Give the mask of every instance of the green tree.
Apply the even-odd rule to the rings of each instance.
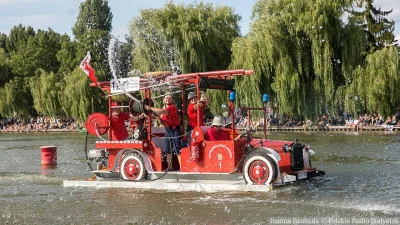
[[[365,66],[359,66],[354,70],[352,82],[340,90],[340,98],[345,99],[344,104],[344,109],[355,114],[361,111],[372,112],[378,112],[384,115],[391,115],[400,104],[400,91],[398,87],[400,84],[400,77],[399,54],[398,49],[393,45],[375,51],[374,53],[367,55]]]
[[[393,10],[388,11],[384,11],[373,6],[374,0],[357,0],[357,7],[365,9],[361,11],[357,10],[353,10],[352,13],[353,18],[357,20],[359,24],[364,30],[368,43],[366,46],[366,52],[372,53],[377,50],[379,50],[389,45],[396,43],[394,32],[394,21],[390,21],[386,18]]]
[[[9,59],[4,51],[4,48],[0,48],[0,87],[4,87],[5,84],[11,80],[14,76],[12,72],[12,69],[11,64]]]
[[[28,77],[34,76],[37,69],[42,69],[49,72],[57,72],[59,65],[56,56],[61,47],[61,40],[60,35],[56,33],[50,29],[49,31],[38,30],[35,36],[29,36],[26,42],[19,42],[19,49],[11,56],[13,68],[13,72],[19,76]]]
[[[112,19],[113,17],[107,0],[86,0],[80,4],[79,14],[78,15],[77,20],[72,30],[75,37],[78,60],[82,60],[88,51],[90,51],[92,56],[91,63],[96,70],[96,75],[99,80],[105,80],[109,79],[108,51],[108,47],[110,39],[110,32],[112,28]]]
[[[184,73],[219,70],[227,69],[231,61],[231,53],[232,43],[235,38],[239,36],[239,28],[238,23],[241,18],[229,7],[219,6],[215,7],[211,4],[200,3],[191,5],[175,4],[170,3],[159,9],[150,9],[142,10],[140,16],[133,19],[130,25],[130,35],[133,41],[133,67],[143,72],[150,71],[178,69]],[[226,96],[219,91],[210,91],[209,94],[211,101],[210,108],[215,112],[221,111],[221,102],[226,102]]]
[[[6,52],[12,54],[20,50],[20,46],[24,46],[24,43],[26,43],[29,37],[35,36],[35,32],[33,28],[29,26],[25,28],[21,23],[20,25],[16,26],[13,27],[10,31],[10,33],[6,41]]]
[[[28,85],[24,83],[26,79],[20,79],[18,77],[5,84],[4,88],[0,88],[0,93],[2,97],[2,101],[0,101],[0,115],[7,117],[11,117],[16,116],[20,118],[25,118],[32,114],[32,107],[30,107],[30,102],[32,102],[32,99],[28,89],[26,88]]]
[[[7,35],[0,32],[0,49],[3,49],[3,53],[6,53],[4,52],[8,49],[6,49],[6,45],[8,37]]]
[[[57,73],[60,74],[67,74],[75,69],[77,65],[81,62],[79,62],[76,56],[76,44],[69,39],[71,38],[67,35],[63,35],[62,37],[61,35],[61,49],[57,52],[56,56],[58,61],[61,64]]]
[[[54,73],[48,73],[42,69],[40,75],[30,78],[30,87],[33,98],[34,107],[36,111],[40,114],[44,115],[59,116],[63,115],[59,101],[59,96],[61,89],[61,85]]]
[[[163,8],[159,9],[147,9],[141,11],[141,16],[133,20],[130,26],[130,32],[134,45],[133,55],[134,61],[133,66],[142,71],[150,71],[171,69],[171,62],[179,66],[182,72],[208,71],[212,70],[225,69],[229,66],[231,54],[231,44],[234,39],[239,36],[239,32],[238,21],[242,18],[233,12],[232,8],[226,7],[214,7],[210,4],[201,3],[193,5],[177,5],[170,3]]]
[[[244,105],[252,103],[253,96],[259,96],[263,93],[270,93],[271,101],[278,104],[280,114],[287,113],[291,115],[303,115],[313,118],[320,114],[322,107],[326,106],[331,112],[335,112],[335,91],[344,81],[341,68],[343,55],[346,51],[342,46],[343,30],[342,17],[346,8],[351,6],[352,1],[337,1],[331,0],[321,1],[282,0],[277,1],[261,0],[256,3],[253,13],[254,20],[250,32],[245,38],[235,41],[233,49],[233,58],[231,67],[241,67],[254,68],[255,76],[243,79],[238,88],[238,92],[246,93]],[[260,99],[258,106],[262,104]]]
[[[348,29],[347,32],[352,33],[357,29],[358,35],[353,37],[352,43],[346,43],[350,50],[346,57],[347,65],[351,65],[352,68],[346,66],[344,69],[346,76],[347,83],[338,88],[337,94],[339,99],[343,100],[343,108],[347,111],[351,112],[355,115],[359,112],[378,112],[385,115],[390,115],[400,103],[397,86],[399,85],[398,77],[399,75],[399,53],[394,40],[394,22],[389,22],[385,17],[389,15],[392,11],[384,11],[377,9],[373,4],[373,0],[362,0],[357,2],[358,7],[364,7],[363,11],[353,11],[349,20],[349,27],[355,26],[356,29]],[[358,33],[360,29],[364,33]]]
[[[79,121],[85,121],[90,113],[99,112],[106,112],[107,106],[106,101],[106,97],[103,92],[96,88],[90,88],[89,85],[90,81],[87,76],[82,74],[81,68],[77,68],[66,76],[62,82],[62,86],[65,88],[58,94],[58,97],[61,107],[65,114],[71,116],[75,119]],[[92,111],[94,107],[95,111]]]
[[[76,58],[75,62],[80,62],[85,56],[88,50],[91,54],[91,64],[96,72],[96,77],[98,81],[110,80],[110,73],[108,61],[108,47],[110,39],[110,32],[112,28],[111,24],[113,16],[106,0],[86,0],[80,4],[80,8],[77,20],[72,30],[75,37],[75,42],[74,47],[76,50]],[[89,113],[94,111],[105,112],[107,104],[104,97],[104,93],[94,88],[90,88],[89,81],[81,69],[76,69],[64,77],[65,86],[62,97],[60,100],[65,113],[81,121],[85,120]],[[62,52],[58,57],[67,57],[66,52]],[[77,80],[70,79],[74,76]],[[65,46],[66,49],[72,46]],[[73,93],[70,91],[77,91]]]

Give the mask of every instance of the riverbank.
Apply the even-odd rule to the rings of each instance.
[[[1,130],[1,133],[73,133],[86,132],[86,129],[69,129],[66,128],[62,129],[46,129],[28,130],[8,130],[10,129],[5,130]]]
[[[400,131],[400,126],[362,126],[358,127],[346,126],[328,126],[324,127],[312,126],[305,127],[301,126],[287,127],[289,126],[274,126],[267,129],[269,131],[331,131],[335,132],[346,131],[353,131],[357,132],[366,131]],[[264,130],[261,127],[256,130],[260,131]]]
[[[301,126],[273,126],[268,128],[267,127],[267,131],[295,132],[314,131],[339,132],[343,131],[348,132],[348,131],[361,132],[366,131],[373,132],[396,131],[400,131],[400,126],[370,126],[354,127],[348,126],[328,126],[324,127],[312,126],[305,127]],[[27,131],[15,130],[1,130],[2,133],[60,133],[73,133],[86,132],[86,129],[70,129],[64,128],[66,129],[54,129],[32,130]],[[261,127],[257,127],[256,130],[262,132],[264,128]],[[239,130],[245,130],[245,128],[236,128]]]

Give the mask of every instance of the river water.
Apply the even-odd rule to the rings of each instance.
[[[0,151],[1,155],[0,174],[0,224],[309,224],[313,223],[340,224],[369,224],[375,221],[400,223],[400,181],[399,177],[400,165],[400,137],[398,133],[326,133],[322,132],[294,133],[274,133],[269,134],[268,139],[293,140],[297,137],[301,143],[309,142],[316,155],[312,157],[313,166],[326,171],[326,178],[283,186],[266,193],[226,193],[173,192],[123,189],[68,188],[62,186],[62,181],[71,178],[88,178],[91,174],[85,160],[84,147],[85,133],[57,133],[53,134],[23,133],[0,133]],[[41,146],[57,145],[58,164],[56,168],[41,168]],[[89,143],[93,143],[97,138],[89,137]]]

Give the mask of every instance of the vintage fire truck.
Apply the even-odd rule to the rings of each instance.
[[[296,140],[292,141],[268,140],[266,136],[267,107],[257,108],[241,108],[248,113],[248,129],[238,128],[234,122],[226,125],[224,129],[230,133],[230,140],[218,141],[209,141],[205,139],[205,133],[211,126],[195,127],[191,134],[191,143],[187,143],[181,150],[181,166],[176,167],[173,159],[163,164],[162,150],[164,146],[165,128],[152,126],[154,118],[145,106],[153,103],[153,94],[158,87],[173,87],[177,90],[174,96],[180,100],[177,106],[180,114],[183,139],[185,135],[187,95],[189,89],[195,92],[199,101],[201,91],[212,89],[226,92],[231,117],[231,121],[235,121],[234,105],[236,97],[234,86],[236,76],[249,76],[253,74],[252,70],[237,69],[239,70],[229,70],[183,74],[178,75],[170,72],[163,71],[148,73],[134,81],[115,81],[92,83],[91,87],[98,87],[108,94],[109,114],[95,113],[89,116],[86,122],[87,132],[98,137],[94,149],[86,151],[88,161],[97,163],[92,172],[96,175],[97,180],[115,179],[129,181],[151,181],[163,179],[189,180],[228,180],[243,182],[243,185],[278,185],[325,175],[325,173],[311,166],[311,162],[308,155],[311,150],[309,144],[302,144]],[[111,90],[119,86],[121,92],[127,94],[133,91],[141,91],[142,101],[133,97],[128,107],[131,114],[144,113],[148,115],[133,132],[129,140],[112,140],[109,118],[111,114]],[[256,110],[262,110],[264,117],[263,138],[255,138],[255,132],[251,128],[251,113]],[[135,89],[125,88],[126,84],[131,85]],[[268,97],[264,96],[264,103],[268,102]],[[198,121],[205,118],[197,118]]]

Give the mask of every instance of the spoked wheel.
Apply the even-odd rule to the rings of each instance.
[[[141,156],[137,153],[132,153],[127,155],[123,158],[123,159],[121,163],[120,172],[122,178],[128,180],[140,180],[144,179],[147,174],[147,170],[145,169],[144,162]]]
[[[265,152],[256,151],[249,154],[244,164],[243,173],[244,179],[246,183],[251,184],[263,185],[264,184],[269,184],[275,180],[277,175],[275,165],[272,160]]]

